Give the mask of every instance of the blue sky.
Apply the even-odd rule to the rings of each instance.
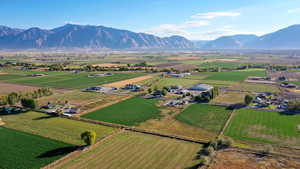
[[[49,29],[63,25],[67,23],[97,25],[102,25],[122,29],[126,29],[137,32],[144,32],[154,34],[160,36],[181,35],[192,40],[199,40],[214,39],[221,36],[236,34],[254,34],[261,35],[267,33],[295,24],[300,24],[300,0],[220,0],[0,0],[0,25],[22,28],[39,27]]]

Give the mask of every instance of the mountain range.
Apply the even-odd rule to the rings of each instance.
[[[190,41],[182,36],[160,37],[144,33],[137,33],[130,31],[101,26],[84,25],[66,24],[67,25],[52,29],[42,29],[37,27],[26,29],[11,28],[6,26],[0,26],[0,49],[49,49],[56,48],[60,49],[67,48],[89,48],[100,49],[104,48],[109,49],[198,49],[267,49],[300,49],[300,25],[293,25],[275,32],[261,36],[251,35],[242,35],[224,36],[215,40],[205,41]]]
[[[117,29],[101,26],[79,25],[67,24],[63,26],[49,30],[37,28],[31,28],[26,30],[10,28],[5,26],[0,26],[0,49],[36,49],[59,48],[98,48],[121,49],[146,49],[150,48],[167,49],[186,49],[195,47],[193,43],[185,38],[180,36],[174,36],[162,38],[153,35],[142,33],[137,33],[130,31]]]
[[[197,45],[198,47],[206,49],[300,49],[300,25],[293,25],[286,28],[279,30],[278,31],[261,36],[251,35],[242,35],[224,36],[219,38],[215,40],[209,41],[204,44],[201,44],[201,46]]]

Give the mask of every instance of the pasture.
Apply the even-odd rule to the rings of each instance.
[[[222,93],[217,96],[217,97],[212,100],[212,103],[219,104],[242,104],[244,103],[244,99],[247,94],[250,94],[246,92],[234,92],[228,91],[223,93]]]
[[[92,73],[82,72],[78,73],[64,72],[32,72],[24,71],[22,72],[18,72],[1,75],[0,76],[0,80],[1,80],[12,83],[31,85],[50,87],[61,88],[78,89],[110,83],[129,79],[137,77],[143,75],[143,73],[127,73],[117,72],[110,76],[98,77],[87,77],[92,74],[98,74],[96,73]],[[48,75],[47,76],[37,77],[31,77],[25,75],[32,74],[34,73],[47,73]]]
[[[300,134],[297,127],[300,123],[300,115],[287,115],[276,112],[255,110],[251,109],[241,109],[236,111],[234,116],[229,125],[225,131],[225,135],[241,140],[257,141],[259,142],[290,145],[295,145],[300,146]]]
[[[181,141],[149,135],[139,134],[141,133],[125,132],[114,136],[110,139],[106,140],[89,150],[85,151],[78,156],[54,168],[57,169],[70,169],[74,168],[81,169],[97,169],[100,165],[102,169],[172,169],[182,169],[195,167],[199,160],[195,159],[197,152],[202,149],[202,145]]]
[[[200,82],[201,81],[193,79],[179,78],[164,78],[157,83],[153,84],[153,86],[155,86],[159,88],[168,87],[172,86],[173,85],[180,85],[186,87],[191,86]]]
[[[136,97],[129,99],[112,105],[90,113],[83,115],[82,117],[94,120],[96,120],[119,124],[133,126],[131,125],[136,125],[147,120],[152,119],[159,118],[160,116],[160,112],[157,106],[156,105],[157,100],[153,99],[147,99]]]
[[[270,84],[259,84],[251,83],[247,83],[241,82],[243,83],[237,83],[232,85],[229,89],[245,91],[254,92],[270,92],[275,93],[279,92],[279,90],[277,86]]]
[[[5,128],[0,126],[0,138],[1,142],[0,147],[1,151],[0,152],[0,169],[38,169],[62,157],[73,149],[71,145],[61,142],[49,139],[39,136],[27,133]]]
[[[227,81],[231,81],[236,82],[243,81],[249,76],[254,76],[265,77],[266,75],[267,74],[263,71],[235,71],[231,72],[206,72],[202,74],[209,75],[203,80],[212,80]]]
[[[84,144],[80,137],[80,134],[88,130],[94,130],[97,134],[98,139],[103,137],[112,133],[115,129],[108,127],[89,123],[78,121],[57,117],[47,115],[47,114],[35,112],[28,112],[19,114],[3,116],[1,118],[5,123],[5,127],[30,133],[57,140],[67,143],[76,145],[80,145]]]
[[[185,110],[175,117],[176,119],[177,120],[190,125],[204,129],[205,129],[211,132],[218,133],[221,129],[225,123],[230,114],[230,110],[228,110],[224,107],[205,104],[193,104],[185,109]]]

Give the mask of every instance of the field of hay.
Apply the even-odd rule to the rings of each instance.
[[[227,81],[231,81],[236,82],[243,81],[249,76],[254,76],[265,77],[266,75],[267,74],[263,71],[236,71],[232,72],[207,72],[202,74],[209,75],[203,80],[212,80]]]
[[[31,85],[50,87],[60,88],[79,89],[110,83],[129,79],[144,75],[142,74],[144,73],[112,73],[114,74],[110,76],[100,77],[87,77],[91,74],[98,74],[95,72],[91,73],[83,72],[79,73],[63,72],[42,72],[18,71],[20,72],[15,72],[3,75],[0,75],[0,80],[7,82],[20,84]],[[37,77],[29,77],[25,75],[29,75],[32,74],[35,73],[47,73],[48,75],[47,76]]]
[[[236,111],[234,116],[229,125],[225,131],[225,135],[241,140],[258,141],[258,142],[280,144],[292,146],[293,145],[300,146],[300,133],[297,128],[300,123],[300,114],[292,115],[286,115],[278,112],[264,111],[249,109],[241,109]]]
[[[29,92],[34,90],[39,89],[39,87],[29,86],[16,84],[6,83],[0,82],[0,96],[3,95],[8,94],[12,92]]]
[[[157,100],[153,99],[147,99],[136,97],[129,99],[112,105],[90,113],[83,115],[82,117],[94,120],[104,121],[107,122],[133,126],[131,125],[136,125],[147,120],[152,119],[159,118],[160,116],[159,110],[157,106],[156,105]]]
[[[1,116],[2,119],[5,123],[5,127],[26,132],[38,135],[71,144],[78,145],[84,144],[80,137],[81,133],[82,133],[88,130],[94,130],[97,134],[97,138],[99,139],[113,132],[115,129],[108,127],[89,123],[62,118],[58,117],[54,117],[43,113],[33,112],[29,112],[20,114]]]
[[[202,145],[196,144],[165,138],[155,136],[129,132],[124,132],[104,141],[91,149],[82,153],[78,156],[54,168],[57,169],[95,169],[99,168],[106,169],[176,169],[183,169],[195,167],[199,162],[199,160],[195,159],[197,152],[202,149]]]
[[[0,169],[38,169],[62,157],[66,154],[73,149],[72,145],[50,139],[35,135],[27,133],[5,128],[0,126],[0,138],[1,142],[0,147],[1,151],[0,152]]]
[[[146,76],[142,76],[130,79],[120,81],[107,84],[103,85],[106,86],[119,88],[123,87],[127,84],[135,84],[139,82],[141,82],[145,80],[151,79],[153,77],[150,75],[144,75]]]
[[[207,130],[211,132],[218,133],[224,125],[226,121],[230,114],[230,110],[228,110],[224,107],[205,104],[193,104],[185,109],[185,110],[175,117],[176,119],[177,120],[187,124]]]

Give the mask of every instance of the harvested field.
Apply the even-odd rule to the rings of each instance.
[[[197,152],[202,149],[202,145],[196,144],[160,137],[130,132],[124,132],[104,141],[91,149],[83,152],[78,156],[54,168],[57,169],[70,169],[74,168],[79,169],[97,169],[100,165],[102,169],[176,169],[184,169],[195,166],[200,161],[195,159]]]
[[[254,154],[248,153],[239,152],[231,151],[227,151],[223,152],[217,152],[215,161],[210,168],[211,169],[263,169],[261,168],[270,169],[295,169],[299,168],[300,164],[300,161],[294,160],[289,159],[281,157],[260,157]]]
[[[14,84],[8,83],[0,82],[0,95],[3,95],[8,94],[12,92],[27,92],[35,90],[40,88],[41,87],[37,87],[25,85]]]
[[[200,83],[200,81],[198,80],[182,78],[164,78],[162,79],[158,82],[154,84],[153,83],[153,87],[163,88],[164,87],[169,87],[173,85],[180,85],[186,87],[191,86],[195,84]]]
[[[233,92],[230,91],[222,93],[219,95],[214,99],[213,99],[212,103],[221,104],[239,104],[244,103],[244,97],[248,94],[250,93],[244,92]]]
[[[102,67],[114,67],[121,66],[121,64],[116,64],[108,63],[104,63],[102,64],[95,64],[91,65],[95,67],[97,66]]]
[[[115,129],[108,127],[89,123],[62,118],[48,115],[43,113],[33,112],[24,113],[12,115],[2,116],[2,120],[6,123],[5,127],[14,129],[34,134],[60,141],[67,143],[78,145],[84,144],[80,137],[80,134],[88,130],[94,130],[97,134],[97,138],[99,139],[113,132]]]
[[[0,75],[4,75],[8,73],[2,72],[0,72]]]
[[[0,152],[0,169],[38,169],[62,157],[74,149],[72,145],[57,141],[46,138],[39,136],[2,127],[0,127],[0,138],[1,142],[0,147],[1,151]]]
[[[119,88],[123,87],[127,84],[133,84],[144,81],[144,80],[151,79],[152,77],[152,75],[144,75],[146,76],[142,76],[130,79],[117,82],[106,84],[102,86],[106,86]]]

